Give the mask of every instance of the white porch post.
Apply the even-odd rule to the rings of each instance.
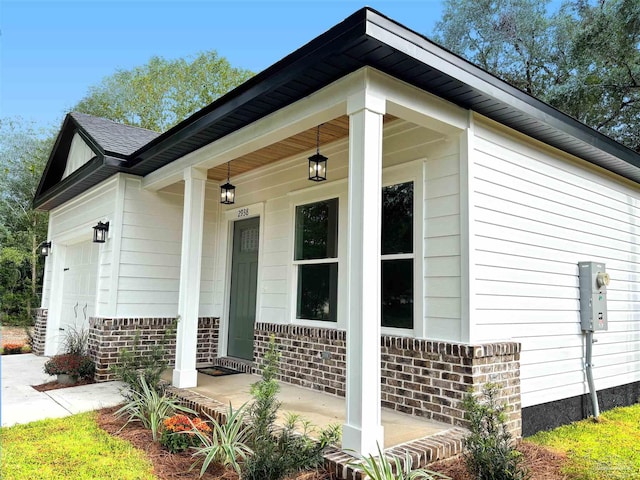
[[[352,450],[361,455],[377,454],[377,444],[383,449],[383,431],[380,406],[381,396],[380,390],[381,280],[380,254],[381,236],[381,189],[383,116],[385,111],[385,99],[373,96],[365,90],[348,98],[347,112],[349,116],[348,243],[347,277],[348,281],[347,358],[346,393],[346,422],[343,426],[343,448]]]
[[[173,385],[180,388],[196,387],[197,383],[196,352],[200,289],[205,197],[206,172],[190,167],[184,170],[184,199],[180,277],[178,312],[179,316],[177,331],[175,367],[173,371]]]

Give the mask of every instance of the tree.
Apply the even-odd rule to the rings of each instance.
[[[0,310],[4,322],[15,323],[28,323],[31,318],[31,307],[37,303],[38,286],[41,282],[43,264],[39,259],[37,246],[47,237],[47,213],[33,210],[32,202],[53,141],[53,136],[37,130],[31,125],[19,120],[1,119],[0,124]]]
[[[437,24],[434,38],[448,48],[515,86],[541,99],[601,132],[640,152],[640,2],[633,0],[568,0],[555,12],[548,12],[548,0],[446,0],[443,18]]]
[[[215,51],[201,53],[192,59],[181,59],[169,60],[155,56],[145,65],[129,70],[117,70],[114,74],[103,79],[99,85],[90,88],[88,94],[73,108],[76,111],[106,118],[119,122],[161,132],[173,126],[243,82],[253,75],[250,71],[232,67],[224,57],[219,57]]]

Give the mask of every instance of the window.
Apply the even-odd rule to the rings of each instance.
[[[382,191],[382,242],[381,260],[382,326],[413,329],[414,269],[413,227],[414,191],[414,182],[407,182],[384,187]]]
[[[297,279],[298,283],[296,317],[300,319],[328,321],[336,322],[338,269],[337,255],[338,247],[338,198],[309,204],[296,207],[295,245],[294,262],[297,266]]]

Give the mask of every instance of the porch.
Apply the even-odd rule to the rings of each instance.
[[[382,408],[381,418],[384,429],[384,454],[405,458],[405,451],[411,455],[414,466],[423,466],[437,460],[454,456],[462,452],[462,442],[466,429],[397,412]],[[168,387],[171,394],[181,399],[182,402],[200,413],[206,413],[217,420],[224,421],[229,404],[236,408],[251,400],[250,386],[261,378],[257,375],[247,374],[238,374],[215,377],[198,372],[198,386],[191,388]],[[346,402],[344,398],[281,382],[278,399],[281,403],[278,419],[279,424],[283,423],[286,413],[295,413],[320,428],[335,424],[342,425],[345,421]],[[331,449],[325,455],[325,465],[329,471],[337,474],[338,478],[346,479],[357,478],[353,469],[347,466],[356,459],[350,454],[338,449]],[[171,382],[171,372],[167,371],[163,376],[164,380]]]

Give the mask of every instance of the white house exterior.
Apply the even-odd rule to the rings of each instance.
[[[640,227],[640,156],[468,63],[371,9],[364,9],[162,135],[72,112],[65,121],[34,203],[50,213],[49,236],[53,250],[46,263],[42,309],[38,320],[39,350],[48,356],[57,352],[61,328],[78,321],[90,325],[100,380],[110,379],[109,367],[136,330],[151,343],[178,317],[173,384],[185,388],[197,385],[196,367],[218,364],[259,371],[267,338],[274,334],[282,352],[281,379],[347,398],[344,446],[361,453],[374,452],[382,434],[379,408],[384,407],[453,424],[463,424],[462,393],[491,381],[500,383],[502,398],[511,405],[511,429],[526,434],[588,415],[583,334],[580,327],[578,261],[603,261],[611,278],[608,296],[609,331],[596,333],[594,374],[602,408],[636,401],[640,391],[640,252],[634,236]],[[328,158],[327,182],[309,182],[307,158],[315,152],[316,127],[320,126],[320,152]],[[228,162],[236,194],[234,205],[220,205],[220,185],[226,182]],[[107,242],[91,243],[93,225],[110,222]]]

